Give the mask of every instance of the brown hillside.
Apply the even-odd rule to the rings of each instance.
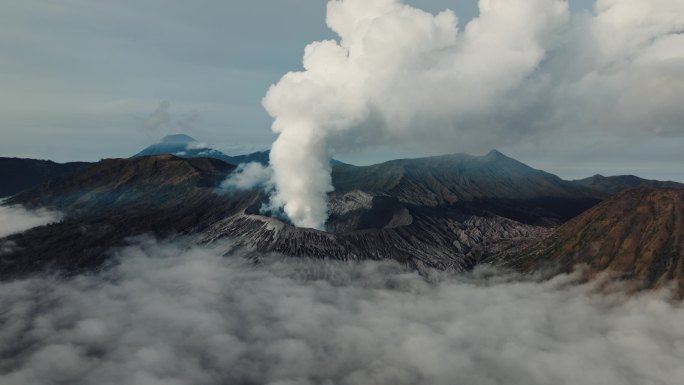
[[[641,284],[643,288],[657,288],[675,280],[679,285],[680,292],[684,285],[684,190],[639,188],[625,191],[610,198],[560,227],[547,239],[535,247],[531,255],[515,263],[524,268],[533,268],[551,264],[560,264],[562,269],[569,270],[580,263],[589,267],[589,274],[594,275],[604,271],[614,273],[626,279],[633,279]]]

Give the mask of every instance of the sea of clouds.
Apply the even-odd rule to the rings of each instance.
[[[667,300],[667,292],[649,293],[629,297],[619,294],[597,294],[595,284],[576,284],[574,276],[560,276],[542,283],[484,270],[465,275],[430,274],[421,276],[393,262],[352,263],[267,256],[248,258],[224,244],[201,247],[182,242],[170,243],[141,238],[116,253],[117,263],[102,272],[69,278],[41,277],[0,282],[0,383],[4,385],[25,384],[435,384],[677,384],[684,376],[684,308]]]

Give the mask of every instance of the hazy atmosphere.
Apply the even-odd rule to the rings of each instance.
[[[71,161],[130,156],[166,134],[183,131],[228,153],[240,153],[269,147],[275,136],[270,132],[271,120],[260,103],[267,90],[287,71],[300,70],[304,47],[313,41],[338,37],[325,24],[326,0],[260,1],[204,1],[196,4],[181,1],[99,2],[72,0],[60,2],[29,0],[2,3],[0,49],[7,54],[0,56],[0,117],[0,155]],[[431,146],[376,147],[360,152],[345,152],[337,157],[353,163],[366,164],[398,157],[459,152],[482,154],[495,147],[531,165],[570,178],[602,174],[636,174],[641,176],[682,181],[682,127],[666,127],[681,109],[664,110],[657,123],[650,119],[637,120],[636,132],[629,127],[610,129],[600,122],[590,120],[580,126],[568,121],[564,130],[557,130],[557,122],[518,116],[514,127],[497,129],[495,137],[482,142],[457,133]],[[639,77],[630,75],[627,82],[635,82],[624,103],[676,102],[682,98],[681,78],[668,78],[664,62],[658,80],[651,77],[651,84],[639,83]],[[680,12],[648,16],[662,6],[677,6],[681,2],[660,0],[655,2],[619,1],[627,13],[647,21],[670,23],[672,32],[681,31]],[[461,32],[478,11],[475,0],[428,0],[406,2],[434,14],[448,8],[455,11]],[[572,20],[565,20],[563,29],[582,31],[593,15],[611,7],[611,1],[600,1],[596,11],[592,1],[568,1]],[[673,35],[671,43],[662,38],[653,48],[639,46],[640,57],[659,55],[666,43],[671,60],[669,74],[683,67],[676,62],[681,38]],[[168,115],[153,125],[148,118],[166,102]],[[641,26],[647,38],[663,36],[668,30]],[[652,95],[659,81],[669,84],[666,94]],[[567,105],[573,114],[584,115],[587,106]],[[544,42],[551,45],[568,44],[568,32],[561,33],[559,41]],[[634,59],[633,47],[614,47]],[[630,34],[629,44],[641,44],[638,37]],[[588,64],[579,51],[575,62]],[[540,134],[533,137],[524,134],[529,129]],[[601,84],[588,77],[585,82]]]
[[[676,385],[684,378],[684,0],[136,0],[0,0],[0,385],[320,385]]]

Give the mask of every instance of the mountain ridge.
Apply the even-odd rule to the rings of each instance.
[[[15,251],[0,260],[0,276],[8,277],[48,270],[69,274],[101,268],[111,261],[107,250],[126,244],[126,239],[147,234],[160,238],[191,237],[200,243],[214,243],[226,238],[250,252],[276,252],[299,257],[330,258],[342,260],[393,259],[418,269],[428,267],[462,272],[483,263],[502,263],[529,271],[540,268],[545,260],[538,255],[553,255],[566,270],[579,263],[591,262],[596,256],[581,248],[594,241],[575,242],[572,237],[587,233],[583,228],[599,223],[592,215],[602,218],[608,225],[590,231],[594,234],[611,234],[624,228],[625,210],[639,206],[639,199],[619,204],[623,211],[600,209],[636,190],[628,190],[595,206],[602,199],[591,197],[602,192],[569,182],[511,159],[497,151],[483,156],[456,154],[413,160],[399,160],[366,167],[371,177],[388,166],[400,171],[400,181],[388,189],[340,190],[329,194],[328,232],[297,228],[277,218],[265,216],[262,209],[269,197],[261,190],[237,191],[219,189],[220,184],[236,167],[215,158],[184,158],[172,155],[163,155],[103,160],[74,173],[61,176],[35,188],[12,196],[5,204],[21,204],[29,208],[46,207],[65,213],[63,221],[10,236],[7,240],[16,245]],[[461,194],[468,199],[413,199],[424,193]],[[554,230],[554,226],[583,209],[580,204],[585,204],[589,210]],[[349,172],[365,168],[341,164],[334,167]],[[637,224],[654,222],[652,216],[629,221]],[[362,173],[356,180],[363,185],[373,179]],[[659,189],[655,192],[684,194],[684,190]],[[645,262],[657,267],[656,256]],[[525,180],[534,182],[518,188]],[[607,245],[603,248],[621,256]],[[502,195],[497,186],[507,189]],[[559,256],[553,250],[565,252]]]
[[[580,185],[607,193],[608,194],[614,194],[630,188],[646,187],[655,188],[663,188],[684,189],[684,183],[681,183],[670,181],[650,180],[641,178],[634,175],[627,175],[605,176],[597,174],[590,177],[582,179],[572,180],[572,183]]]
[[[23,158],[0,158],[0,198],[4,197],[11,196],[23,190],[39,185],[57,177],[74,172],[91,164],[86,162],[77,162],[59,163],[48,160],[42,160]]]
[[[367,194],[359,191],[330,194],[330,209],[329,232],[301,229],[262,214],[259,209],[269,198],[261,191],[221,191],[217,186],[235,167],[219,160],[200,158],[182,158],[170,155],[106,160],[92,166],[78,174],[59,178],[45,185],[12,197],[8,203],[36,207],[48,207],[65,212],[65,217],[60,223],[34,229],[10,237],[18,251],[11,256],[5,256],[0,274],[9,275],[27,273],[48,266],[62,270],[96,268],[107,261],[105,250],[125,243],[125,238],[147,234],[166,238],[175,234],[197,237],[203,242],[213,242],[226,238],[232,239],[240,246],[260,252],[278,252],[294,256],[342,259],[395,259],[412,266],[428,266],[462,271],[477,263],[469,254],[479,244],[537,239],[546,229],[517,222],[469,205],[432,207],[403,203],[391,196]],[[22,265],[21,260],[35,260],[35,265]]]
[[[401,202],[434,207],[465,202],[488,207],[498,206],[497,214],[516,211],[516,206],[524,207],[528,203],[536,200],[535,207],[544,209],[542,215],[552,220],[544,220],[537,215],[533,216],[517,214],[513,219],[532,224],[554,225],[570,218],[599,202],[605,195],[595,190],[568,182],[555,175],[530,167],[493,149],[485,155],[477,156],[461,153],[413,159],[401,159],[368,166],[339,165],[332,168],[332,178],[335,191],[342,192],[358,190],[379,194],[387,194],[397,197]],[[536,210],[526,210],[529,214]]]
[[[213,158],[183,158],[171,155],[160,155],[123,159],[105,159],[78,172],[59,177],[31,190],[22,192],[8,199],[7,204],[21,204],[29,208],[46,207],[61,210],[84,210],[101,209],[111,205],[132,202],[140,204],[158,200],[162,201],[170,197],[181,198],[183,194],[193,187],[213,187],[229,175],[235,166]]]

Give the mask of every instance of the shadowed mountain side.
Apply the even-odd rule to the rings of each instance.
[[[337,233],[332,233],[296,228],[277,219],[245,213],[248,209],[263,202],[265,197],[249,192],[218,195],[206,190],[190,192],[182,201],[151,207],[136,206],[127,208],[123,206],[93,215],[86,214],[66,219],[59,223],[32,229],[5,239],[15,243],[17,251],[10,255],[4,255],[0,267],[0,276],[5,277],[28,274],[48,269],[69,274],[102,267],[111,257],[107,252],[110,248],[123,245],[128,237],[147,234],[165,238],[181,235],[198,237],[198,242],[205,243],[225,239],[234,240],[239,245],[258,252],[278,252],[292,256],[339,259],[344,260],[393,259],[414,267],[427,266],[458,271],[467,270],[478,262],[470,253],[477,246],[501,248],[505,245],[533,242],[544,236],[548,230],[520,223],[484,213],[475,213],[453,209],[439,210],[428,208],[416,208],[403,214],[409,219],[403,223],[390,221],[372,224],[381,227],[360,229],[364,224],[355,226],[353,230]]]
[[[14,195],[20,192],[37,187],[53,179],[82,169],[96,163],[92,162],[73,162],[61,164],[46,160],[11,158],[0,158],[0,198]],[[229,156],[219,151],[210,148],[183,134],[166,136],[159,143],[153,144],[134,156],[139,157],[166,155],[171,155],[183,158],[208,158],[217,159],[233,165],[244,163],[255,162],[267,165],[269,161],[269,151],[261,151],[243,155]]]
[[[566,272],[579,264],[587,266],[587,273],[591,276],[606,272],[638,282],[641,288],[657,288],[672,281],[678,282],[680,295],[684,293],[684,190],[658,189],[630,189],[612,197],[560,227],[548,238],[525,252],[522,257],[512,259],[507,263],[524,271],[541,269],[549,266]]]
[[[336,181],[363,188],[329,193],[328,232],[297,228],[277,219],[260,215],[269,198],[263,192],[216,189],[236,167],[220,160],[209,158],[184,158],[168,155],[106,160],[12,197],[8,204],[21,204],[29,208],[46,207],[62,211],[66,216],[62,222],[29,230],[6,238],[15,245],[13,253],[2,257],[0,276],[12,276],[48,269],[70,273],[100,267],[109,260],[108,249],[125,244],[126,237],[148,234],[160,237],[191,236],[200,243],[229,238],[242,247],[260,252],[279,252],[286,255],[347,260],[374,259],[394,259],[418,268],[425,266],[458,271],[466,270],[483,261],[492,261],[492,255],[529,256],[525,258],[512,258],[520,268],[533,269],[548,259],[528,255],[550,256],[568,270],[577,263],[592,261],[598,251],[604,253],[600,260],[620,261],[619,266],[628,266],[630,260],[652,249],[658,252],[645,257],[649,280],[659,281],[658,266],[671,266],[672,262],[658,253],[672,249],[679,254],[681,238],[660,240],[668,231],[657,232],[658,247],[648,237],[634,238],[639,234],[651,234],[672,211],[668,205],[639,208],[637,217],[628,213],[644,202],[634,198],[613,209],[603,209],[623,200],[626,195],[620,194],[560,228],[553,239],[538,243],[550,230],[533,224],[549,226],[597,202],[596,191],[573,185],[545,172],[532,169],[497,152],[481,157],[458,155],[398,161],[370,167],[336,166]],[[537,249],[520,254],[529,244],[538,244]],[[611,235],[600,244],[596,243],[603,233]],[[634,229],[624,227],[624,217]]]
[[[15,196],[9,203],[34,207],[45,206],[63,211],[67,215],[62,222],[33,229],[7,238],[17,246],[14,254],[4,255],[0,273],[6,277],[48,269],[70,272],[99,267],[108,260],[107,250],[125,243],[127,237],[145,234],[166,237],[177,235],[197,236],[203,243],[225,238],[233,239],[241,245],[262,252],[276,251],[289,255],[343,259],[396,259],[414,266],[431,266],[445,269],[464,270],[476,264],[469,254],[476,245],[535,241],[545,234],[545,229],[519,223],[470,206],[425,206],[409,204],[387,195],[374,195],[358,191],[331,194],[329,227],[332,233],[296,228],[273,218],[258,215],[259,209],[268,199],[258,191],[239,192],[235,191],[218,192],[216,188],[234,167],[215,159],[187,159],[166,155],[124,159],[105,160],[74,175],[57,179],[44,186]]]
[[[23,190],[37,186],[57,177],[74,172],[83,168],[91,164],[84,162],[58,163],[46,160],[25,159],[17,158],[0,158],[0,197],[7,197],[18,193]]]
[[[163,156],[104,160],[77,173],[52,180],[48,184],[12,197],[6,204],[21,204],[27,207],[47,207],[62,211],[66,217],[60,222],[36,228],[2,239],[13,244],[13,253],[2,256],[0,263],[0,276],[14,276],[48,270],[70,273],[99,267],[110,258],[108,252],[111,248],[124,245],[126,238],[146,234],[161,237],[197,234],[216,221],[238,212],[253,203],[254,193],[233,194],[229,199],[216,193],[215,188],[235,167],[215,159],[184,159],[168,155]]]
[[[8,200],[7,204],[21,204],[29,208],[46,207],[63,211],[72,216],[80,213],[95,212],[123,206],[134,206],[155,207],[184,201],[191,192],[204,188],[212,191],[236,167],[219,160],[208,158],[200,158],[186,159],[169,155],[163,155],[126,159],[109,159],[99,162],[76,173],[52,180],[37,188],[20,193]]]
[[[333,171],[333,181],[336,191],[348,191],[356,189],[371,192],[381,192],[390,193],[405,202],[435,206],[440,204],[474,200],[480,198],[531,199],[545,197],[594,197],[595,191],[567,182],[552,174],[536,170],[495,150],[484,156],[474,156],[466,154],[456,154],[416,159],[396,160],[372,166],[360,167],[347,165],[335,167]]]
[[[494,150],[484,156],[474,156],[466,154],[457,154],[417,159],[396,160],[376,165],[361,167],[346,165],[338,165],[333,168],[333,183],[336,191],[342,192],[356,190],[390,195],[405,203],[432,207],[466,203],[482,209],[486,209],[499,215],[535,225],[555,225],[571,218],[599,202],[603,194],[587,187],[575,185],[556,176],[530,167]]]
[[[606,177],[598,174],[588,178],[577,180],[573,180],[572,183],[606,193],[610,195],[632,188],[637,188],[641,187],[648,188],[661,188],[684,189],[684,184],[678,182],[651,180],[643,179],[633,175],[628,175],[612,176]]]
[[[112,249],[126,245],[129,237],[149,235],[162,239],[178,236],[191,236],[205,230],[207,226],[239,210],[210,191],[190,192],[183,201],[170,202],[161,206],[142,206],[120,207],[95,213],[66,218],[60,222],[31,229],[23,233],[13,235],[0,240],[0,244],[5,241],[11,242],[13,252],[0,257],[0,278],[17,277],[44,271],[52,271],[59,274],[71,275],[98,269],[110,261]]]

